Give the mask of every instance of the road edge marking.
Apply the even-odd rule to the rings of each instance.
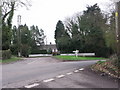
[[[67,73],[67,75],[72,75],[73,73],[74,72],[71,72]]]
[[[50,82],[55,80],[53,79],[52,77],[51,79],[43,80],[43,82]]]
[[[83,71],[84,69],[85,68],[80,68],[79,71]]]
[[[58,75],[60,76],[56,76],[56,78],[62,78],[66,76],[64,75]]]
[[[37,83],[36,83],[29,85],[23,87],[27,88],[30,88],[40,85]]]
[[[80,71],[78,70],[73,71],[76,73]]]

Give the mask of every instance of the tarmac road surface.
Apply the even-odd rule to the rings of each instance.
[[[118,87],[118,83],[117,80],[107,76],[101,76],[101,75],[90,70],[88,67],[93,64],[97,62],[98,61],[88,61],[62,62],[51,57],[43,57],[39,58],[28,58],[22,61],[17,62],[9,64],[2,65],[2,88],[116,88]]]

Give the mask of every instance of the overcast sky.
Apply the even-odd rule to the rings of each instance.
[[[54,40],[54,33],[56,25],[58,20],[60,20],[64,21],[66,19],[64,18],[70,17],[76,13],[79,12],[83,12],[81,11],[86,10],[86,6],[89,5],[94,5],[95,3],[99,3],[98,4],[102,10],[107,10],[109,3],[111,3],[110,0],[31,0],[32,2],[31,1],[32,6],[28,8],[30,9],[28,10],[25,9],[27,8],[21,8],[16,11],[15,12],[14,18],[13,20],[13,24],[16,25],[17,25],[17,15],[21,15],[22,16],[22,20],[21,24],[27,24],[28,26],[37,25],[38,27],[43,29],[45,33],[45,34],[47,37],[47,43],[53,42],[52,43],[54,44],[55,43]]]

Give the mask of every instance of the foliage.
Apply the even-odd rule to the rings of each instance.
[[[14,44],[10,46],[10,48],[12,55],[13,55],[17,56],[18,52],[18,45],[16,44]]]
[[[10,49],[8,50],[3,50],[2,53],[2,60],[9,59],[11,58],[11,53]]]
[[[43,30],[38,28],[38,26],[34,26],[34,25],[30,27],[31,39],[30,48],[31,46],[31,53],[34,54],[43,54],[48,52],[45,50],[41,50],[39,49],[43,46],[41,45],[44,45],[44,40],[46,36],[44,35],[44,31]],[[39,47],[38,48],[38,46],[39,46]]]
[[[98,61],[96,64],[92,65],[92,68],[91,66],[92,70],[97,71],[104,73],[105,74],[100,74],[103,75],[108,74],[109,75],[116,78],[119,78],[120,71],[119,73],[120,69],[120,68],[117,68],[119,67],[112,63],[114,62],[112,60],[108,60],[106,61],[102,62],[104,61]]]
[[[21,47],[21,55],[25,57],[29,57],[30,51],[30,46],[27,44],[22,44]]]
[[[116,40],[116,36],[115,23],[115,17],[114,13],[116,12],[112,12],[111,16],[108,17],[110,20],[109,28],[107,29],[106,30],[105,36],[106,44],[107,46],[111,48],[114,52],[114,54],[117,50],[116,46],[117,47],[116,43],[117,45]]]
[[[11,40],[11,31],[12,23],[11,25],[12,21],[12,20],[14,12],[14,3],[13,6],[12,5],[11,10],[7,19],[7,21],[5,21],[6,15],[3,16],[2,21],[2,38],[3,36],[2,41],[2,49],[5,50],[9,49],[10,48]]]
[[[117,55],[115,54],[111,56],[110,59],[111,63],[115,66],[118,67],[120,67],[120,60],[119,60]],[[120,68],[119,68],[119,69],[120,69]]]
[[[38,26],[34,26],[34,25],[30,27],[31,39],[32,37],[31,48],[34,49],[38,49],[37,46],[37,45],[41,46],[44,45],[44,41],[45,37],[44,32],[42,29],[39,30]]]
[[[2,49],[5,50],[10,49],[11,42],[12,36],[12,21],[14,13],[14,11],[15,11],[17,7],[22,6],[27,6],[28,1],[26,0],[27,2],[27,3],[20,0],[1,0],[2,10],[2,38],[3,36],[2,41]]]
[[[83,34],[85,44],[84,47],[85,45],[84,50],[85,48],[87,52],[92,52],[96,53],[96,56],[102,56],[106,57],[107,55],[109,56],[107,53],[109,52],[104,53],[105,51],[109,51],[106,49],[108,49],[105,44],[104,33],[106,27],[107,27],[106,22],[106,18],[104,18],[104,16],[102,14],[100,9],[97,5],[97,4],[94,5],[90,7],[87,7],[87,9],[81,17],[80,30],[84,32],[84,36]],[[104,26],[105,28],[103,28]],[[102,54],[103,53],[105,54]]]
[[[60,52],[52,52],[52,54],[53,56],[60,55]]]
[[[47,54],[47,50],[40,50],[32,49],[31,54]]]
[[[70,51],[69,50],[70,44],[69,40],[70,42],[70,37],[66,30],[65,29],[63,22],[59,20],[56,26],[55,35],[55,40],[58,50],[62,53]]]
[[[56,24],[55,37],[57,46],[58,50],[59,50],[64,53],[68,52],[72,52],[74,50],[79,50],[81,52],[86,52],[96,53],[96,56],[104,57],[108,57],[113,53],[113,49],[112,48],[107,46],[106,43],[106,30],[109,29],[109,25],[107,23],[107,19],[103,13],[102,14],[101,10],[97,4],[95,4],[95,5],[87,7],[87,10],[83,11],[83,13],[82,15],[78,15],[75,17],[67,20],[64,28],[64,23],[63,25],[62,21],[58,21],[57,26]]]
[[[39,50],[41,49],[37,46],[40,45],[38,46],[44,45],[44,39],[45,37],[44,32],[41,28],[39,31],[38,26],[35,27],[34,25],[30,27],[30,30],[26,24],[25,25],[21,25],[17,28],[16,26],[13,27],[12,32],[12,43],[10,47],[11,50],[13,55],[17,55],[18,49],[21,53],[23,55],[21,56],[28,57],[30,53],[36,53],[36,54],[40,53],[44,53],[44,52]],[[18,31],[20,31],[19,35],[18,36]],[[19,43],[18,41],[19,39]]]
[[[98,61],[97,64],[101,64],[107,61]]]

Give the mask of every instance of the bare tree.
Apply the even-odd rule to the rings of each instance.
[[[1,3],[2,9],[2,21],[3,25],[7,20],[7,23],[5,23],[9,25],[9,23],[11,23],[12,18],[14,13],[14,10],[18,9],[19,7],[23,7],[24,6],[28,9],[29,6],[31,6],[30,1],[31,0],[27,1],[29,0],[1,0],[2,5]],[[8,20],[9,18],[9,21]]]

